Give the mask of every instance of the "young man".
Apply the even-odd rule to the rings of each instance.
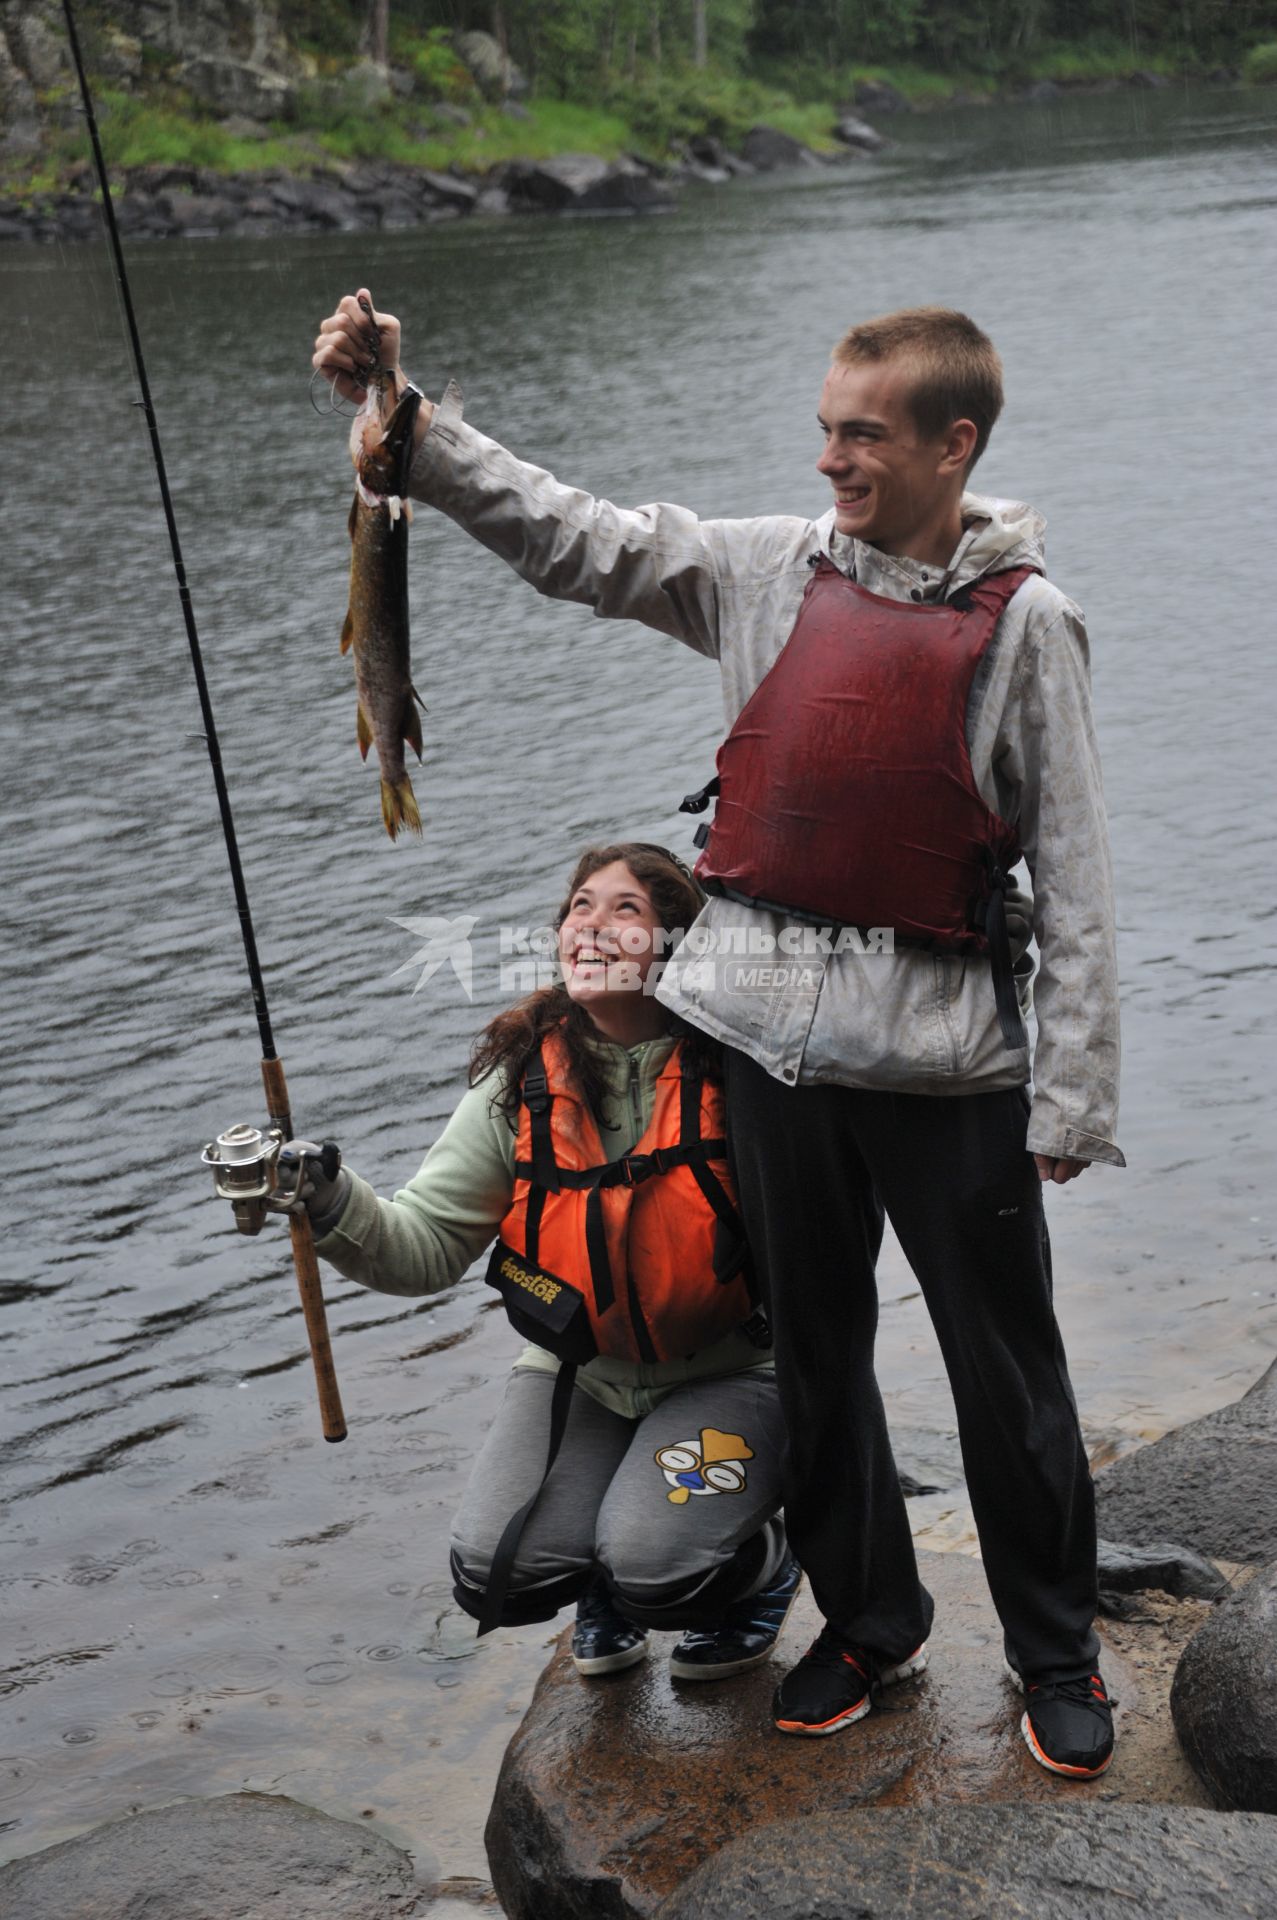
[[[1098,1672],[1093,1494],[1053,1308],[1041,1183],[1065,1184],[1095,1161],[1124,1165],[1115,1137],[1119,1052],[1112,896],[1102,791],[1091,721],[1086,637],[1079,611],[1042,577],[1042,519],[1031,509],[964,490],[1002,406],[1000,361],[987,337],[963,314],[924,307],[855,327],[838,346],[820,399],[821,471],[835,496],[825,516],[705,522],[670,504],[625,510],[566,487],[463,424],[457,388],[422,413],[410,491],[449,515],[542,591],[670,633],[720,663],[729,726],[700,871],[715,896],[664,975],[661,999],[725,1044],[730,1141],[742,1210],[771,1324],[790,1455],[784,1498],[789,1535],[828,1625],[776,1692],[775,1723],[786,1734],[829,1735],[865,1715],[879,1686],[923,1670],[933,1602],[921,1585],[874,1374],[875,1263],[887,1214],[927,1299],[953,1389],[970,1495],[1012,1679],[1027,1695],[1023,1736],[1042,1765],[1081,1779],[1101,1774],[1112,1752],[1112,1715]],[[1033,878],[1040,964],[1033,1102],[1028,1047],[1010,988],[1001,902],[1006,870],[1023,854]],[[364,314],[350,296],[322,326],[313,361],[352,396],[369,351]],[[378,314],[382,363],[398,366],[399,324]],[[744,968],[721,957],[743,949],[797,962]],[[896,936],[886,953],[858,930],[886,927]]]

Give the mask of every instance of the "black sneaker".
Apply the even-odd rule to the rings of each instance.
[[[1032,1757],[1043,1767],[1055,1773],[1079,1779],[1097,1779],[1109,1766],[1114,1746],[1113,1705],[1098,1672],[1057,1682],[1027,1683],[1008,1660],[1005,1668],[1013,1684],[1026,1696],[1027,1708],[1021,1720],[1021,1731]]]
[[[780,1732],[804,1736],[831,1735],[868,1714],[876,1689],[923,1673],[928,1663],[927,1642],[923,1642],[905,1661],[886,1666],[876,1656],[826,1623],[816,1641],[778,1687],[773,1702],[774,1722]]]
[[[670,1655],[670,1675],[677,1680],[701,1681],[731,1677],[768,1660],[799,1590],[802,1576],[797,1560],[789,1556],[767,1588],[727,1606],[715,1628],[685,1633]]]
[[[612,1606],[607,1585],[596,1579],[579,1599],[571,1641],[572,1660],[581,1675],[592,1676],[621,1671],[640,1662],[650,1649],[651,1635],[623,1618]]]

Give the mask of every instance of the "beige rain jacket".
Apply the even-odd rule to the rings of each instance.
[[[590,605],[599,616],[637,620],[720,662],[728,728],[782,649],[796,618],[813,555],[823,552],[868,589],[894,598],[939,599],[986,572],[1042,562],[1044,520],[1026,505],[967,494],[963,501],[964,535],[944,572],[836,535],[832,510],[817,522],[794,516],[708,521],[669,503],[623,509],[562,484],[463,423],[461,391],[450,383],[415,457],[408,491],[454,520],[544,594]],[[1058,589],[1036,576],[1013,595],[978,671],[967,714],[967,741],[976,784],[987,805],[1017,827],[1033,883],[1040,966],[1035,995],[1038,1032],[1028,1147],[1039,1154],[1124,1165],[1116,1140],[1119,1034],[1113,897],[1102,784],[1091,716],[1087,636],[1080,612]],[[668,965],[658,997],[688,1021],[740,1049],[781,1080],[938,1095],[991,1091],[1021,1085],[1031,1076],[1028,1051],[1006,1049],[998,1026],[989,961],[903,947],[895,953],[810,950],[788,954],[796,935],[782,916],[713,899]]]

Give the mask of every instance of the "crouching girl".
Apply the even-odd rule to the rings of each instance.
[[[558,917],[561,979],[495,1018],[474,1046],[469,1089],[414,1179],[390,1201],[345,1167],[329,1181],[308,1143],[294,1143],[304,1162],[302,1193],[321,1255],[349,1279],[390,1294],[426,1294],[450,1285],[491,1245],[488,1277],[526,1340],[454,1521],[450,1553],[456,1600],[480,1627],[548,1620],[575,1601],[572,1655],[582,1674],[614,1672],[645,1657],[653,1628],[679,1630],[670,1670],[681,1681],[722,1678],[767,1659],[800,1583],[778,1513],[782,1430],[764,1320],[754,1299],[727,1161],[722,1091],[712,1042],[681,1025],[652,995],[661,944],[691,924],[701,905],[700,888],[676,856],[641,842],[589,849],[578,862]]]

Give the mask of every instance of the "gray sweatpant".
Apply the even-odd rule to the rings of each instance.
[[[509,1622],[547,1619],[578,1597],[597,1572],[606,1577],[618,1610],[641,1625],[682,1629],[710,1624],[728,1604],[770,1583],[788,1552],[778,1512],[783,1430],[773,1374],[765,1370],[693,1382],[672,1391],[651,1414],[631,1419],[607,1409],[576,1387],[559,1456],[521,1536],[504,1617]],[[452,1562],[459,1600],[476,1612],[504,1524],[536,1488],[544,1467],[555,1375],[517,1367],[478,1458],[452,1529]]]

